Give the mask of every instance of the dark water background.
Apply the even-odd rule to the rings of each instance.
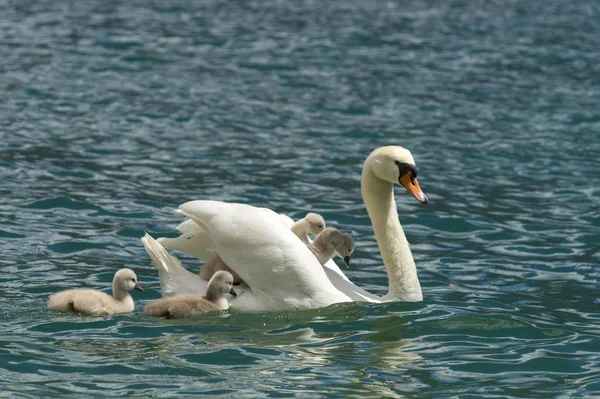
[[[256,1],[0,1],[0,398],[222,396],[226,397],[583,398],[600,397],[600,300],[598,295],[600,224],[600,5],[594,1]],[[180,219],[171,210],[186,200],[208,198],[249,203],[300,217],[310,210],[322,213],[330,224],[351,233],[358,245],[348,276],[361,286],[383,295],[388,283],[359,191],[360,165],[373,147],[396,143],[412,150],[419,168],[419,181],[432,202],[424,207],[398,189],[399,212],[413,250],[425,296],[423,303],[351,304],[311,311],[262,314],[227,314],[176,322],[148,319],[140,313],[145,303],[160,296],[157,276],[138,239],[145,230],[156,236],[171,235]],[[70,287],[108,288],[115,270],[124,266],[134,268],[147,291],[136,297],[138,308],[133,315],[97,318],[53,314],[45,308],[48,294]],[[184,264],[197,270],[199,263],[184,257]]]

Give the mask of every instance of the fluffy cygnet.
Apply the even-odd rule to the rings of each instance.
[[[117,271],[115,274],[112,285],[113,297],[101,291],[90,289],[73,289],[64,291],[51,295],[49,299],[48,308],[53,310],[94,315],[123,313],[132,312],[134,309],[134,303],[129,291],[134,290],[144,291],[137,281],[136,275],[131,269],[125,268]]]
[[[352,238],[347,234],[345,234],[334,228],[326,228],[318,235],[312,243],[307,245],[309,248],[317,258],[319,262],[323,265],[336,255],[342,257],[346,265],[348,266],[350,262],[350,256],[354,250],[354,243]]]
[[[230,293],[233,297],[237,296],[233,288],[233,276],[229,273],[225,271],[217,271],[209,281],[205,295],[197,294],[182,294],[159,299],[148,304],[143,312],[147,315],[154,317],[179,318],[193,316],[212,311],[219,310],[224,310],[229,308],[229,303],[226,296]]]
[[[301,239],[305,244],[309,245],[308,233],[317,235],[322,232],[325,227],[325,223],[324,219],[321,215],[314,213],[308,213],[305,217],[295,222],[291,227],[291,231]],[[201,268],[199,275],[201,279],[208,280],[219,270],[227,271],[232,274],[234,281],[236,285],[243,283],[243,281],[237,273],[236,273],[228,267],[218,254],[215,253],[209,257]]]
[[[305,244],[309,244],[308,233],[316,235],[320,234],[325,228],[325,223],[324,219],[321,215],[314,213],[308,213],[305,217],[297,221],[293,224],[291,228],[292,232],[298,236]]]

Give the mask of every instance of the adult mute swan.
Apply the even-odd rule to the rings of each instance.
[[[214,201],[191,201],[180,206],[178,212],[191,219],[177,226],[180,231],[191,233],[174,239],[158,239],[163,245],[203,259],[215,252],[251,287],[231,303],[231,307],[246,310],[275,310],[297,308],[316,308],[339,302],[354,301],[382,302],[387,301],[421,301],[423,297],[414,261],[406,237],[398,219],[393,189],[394,184],[402,185],[419,201],[424,204],[429,201],[420,188],[417,179],[417,169],[411,152],[400,146],[387,146],[375,149],[364,162],[361,180],[361,192],[388,275],[389,286],[388,293],[382,297],[376,296],[353,284],[332,260],[322,267],[310,251],[290,230],[287,220],[282,220],[282,216],[270,210],[241,204],[233,204]]]

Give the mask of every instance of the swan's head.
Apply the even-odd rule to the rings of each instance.
[[[411,152],[404,148],[399,146],[388,146],[378,148],[372,152],[368,159],[370,165],[374,174],[381,179],[392,183],[401,185],[405,188],[419,201],[424,204],[428,203],[428,198],[422,191],[419,186],[417,179],[417,169]]]
[[[128,268],[125,268],[118,270],[114,277],[113,284],[115,284],[122,289],[126,291],[136,290],[143,291],[143,289],[138,282],[137,277],[134,271]]]
[[[325,222],[324,218],[320,215],[315,213],[308,213],[305,218],[304,218],[307,224],[307,231],[312,234],[317,235],[323,231],[325,227]]]
[[[233,288],[234,280],[232,274],[226,271],[217,271],[212,277],[209,282],[207,288],[207,295],[210,291],[211,296],[216,297],[222,297],[228,293],[235,297],[238,296]]]

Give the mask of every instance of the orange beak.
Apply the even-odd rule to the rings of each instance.
[[[401,185],[405,187],[413,196],[416,199],[420,202],[424,204],[428,204],[428,199],[426,195],[422,191],[418,183],[417,178],[412,178],[412,173],[407,173],[399,179]]]

